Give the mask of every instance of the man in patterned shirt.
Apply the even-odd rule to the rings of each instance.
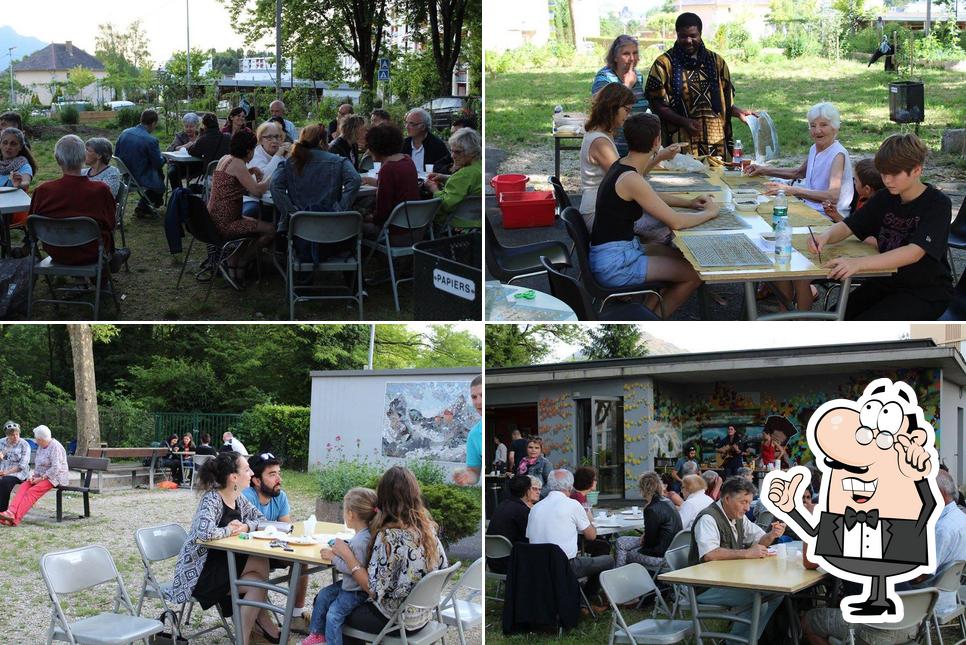
[[[691,144],[689,152],[694,155],[714,155],[730,161],[733,143],[731,116],[746,121],[748,115],[758,116],[755,112],[734,105],[734,89],[727,64],[721,56],[705,47],[702,40],[702,21],[695,13],[686,12],[678,16],[675,25],[677,36],[674,46],[656,59],[650,70],[645,87],[645,96],[662,123],[662,145],[668,146],[674,143]]]

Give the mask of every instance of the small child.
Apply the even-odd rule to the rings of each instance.
[[[342,645],[342,631],[345,621],[352,611],[368,599],[368,595],[354,579],[344,560],[333,553],[332,549],[326,546],[321,549],[321,556],[331,561],[333,565],[343,576],[342,580],[324,588],[316,595],[309,630],[311,634],[298,645],[317,645],[323,643]],[[359,562],[367,562],[367,552],[370,539],[369,522],[374,518],[377,499],[375,491],[367,488],[353,488],[348,491],[344,498],[343,512],[346,526],[357,531],[348,545]]]
[[[945,311],[953,291],[951,273],[947,258],[947,249],[951,218],[951,200],[932,185],[923,183],[920,178],[929,149],[913,134],[897,134],[885,139],[875,156],[874,163],[886,188],[870,196],[860,209],[809,241],[810,251],[815,252],[845,239],[851,234],[862,240],[870,236],[877,238],[880,254],[859,258],[836,258],[826,263],[829,279],[842,280],[864,270],[897,271],[893,275],[868,279],[850,294],[845,317],[850,320],[935,320]]]
[[[875,165],[873,158],[865,158],[855,163],[853,175],[853,180],[855,191],[856,201],[852,211],[853,213],[865,205],[869,198],[877,192],[885,188],[880,174]],[[844,219],[832,203],[825,201],[823,207],[825,212],[835,223]],[[877,240],[871,236],[864,240],[864,243],[877,247]]]

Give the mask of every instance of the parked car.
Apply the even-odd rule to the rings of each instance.
[[[463,115],[465,110],[469,110],[472,115],[476,113],[475,107],[480,103],[478,97],[456,96],[438,97],[430,100],[419,106],[430,113],[434,129],[443,130],[451,127],[453,120]]]
[[[136,104],[133,102],[125,100],[119,100],[115,101],[112,101],[105,103],[105,107],[112,111],[120,111],[124,109],[130,108],[134,108]]]

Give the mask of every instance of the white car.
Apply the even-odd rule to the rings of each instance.
[[[136,107],[134,102],[123,100],[118,101],[112,101],[104,104],[112,111],[119,111],[124,109]]]

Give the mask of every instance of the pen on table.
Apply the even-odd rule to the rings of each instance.
[[[808,228],[811,238],[817,250],[819,259],[820,265],[822,264],[821,253],[819,247],[818,249],[817,241],[812,230],[810,226],[806,227]]]

